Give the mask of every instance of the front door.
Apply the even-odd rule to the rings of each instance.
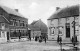
[[[7,40],[9,40],[9,32],[7,32]]]
[[[70,23],[66,23],[66,38],[70,38]]]

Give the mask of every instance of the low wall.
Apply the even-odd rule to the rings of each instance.
[[[54,37],[56,36],[48,36],[48,40],[58,40]]]
[[[0,43],[4,43],[7,42],[7,38],[0,38]]]
[[[19,40],[19,38],[17,37],[11,37],[10,40],[10,42],[18,42]]]
[[[23,41],[25,41],[29,39],[26,37],[21,37],[21,39],[20,39],[17,37],[11,37],[10,40],[10,42],[14,42]]]
[[[22,36],[20,40],[20,41],[24,41],[28,40],[28,37],[24,36]]]

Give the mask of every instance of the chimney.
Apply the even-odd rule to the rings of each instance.
[[[56,11],[60,9],[60,7],[56,7]]]
[[[15,9],[16,12],[18,12],[18,9]]]

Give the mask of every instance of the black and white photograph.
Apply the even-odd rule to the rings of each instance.
[[[80,51],[80,0],[0,0],[0,51]]]

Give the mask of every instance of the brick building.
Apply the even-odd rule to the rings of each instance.
[[[17,9],[12,9],[5,6],[1,6],[0,4],[0,42],[5,42],[14,38],[18,38],[19,36],[20,34],[21,36],[22,37],[26,37],[27,36],[28,26],[28,19],[26,18],[24,18],[24,15],[23,17],[20,13],[19,14]],[[21,34],[18,33],[20,32]]]

